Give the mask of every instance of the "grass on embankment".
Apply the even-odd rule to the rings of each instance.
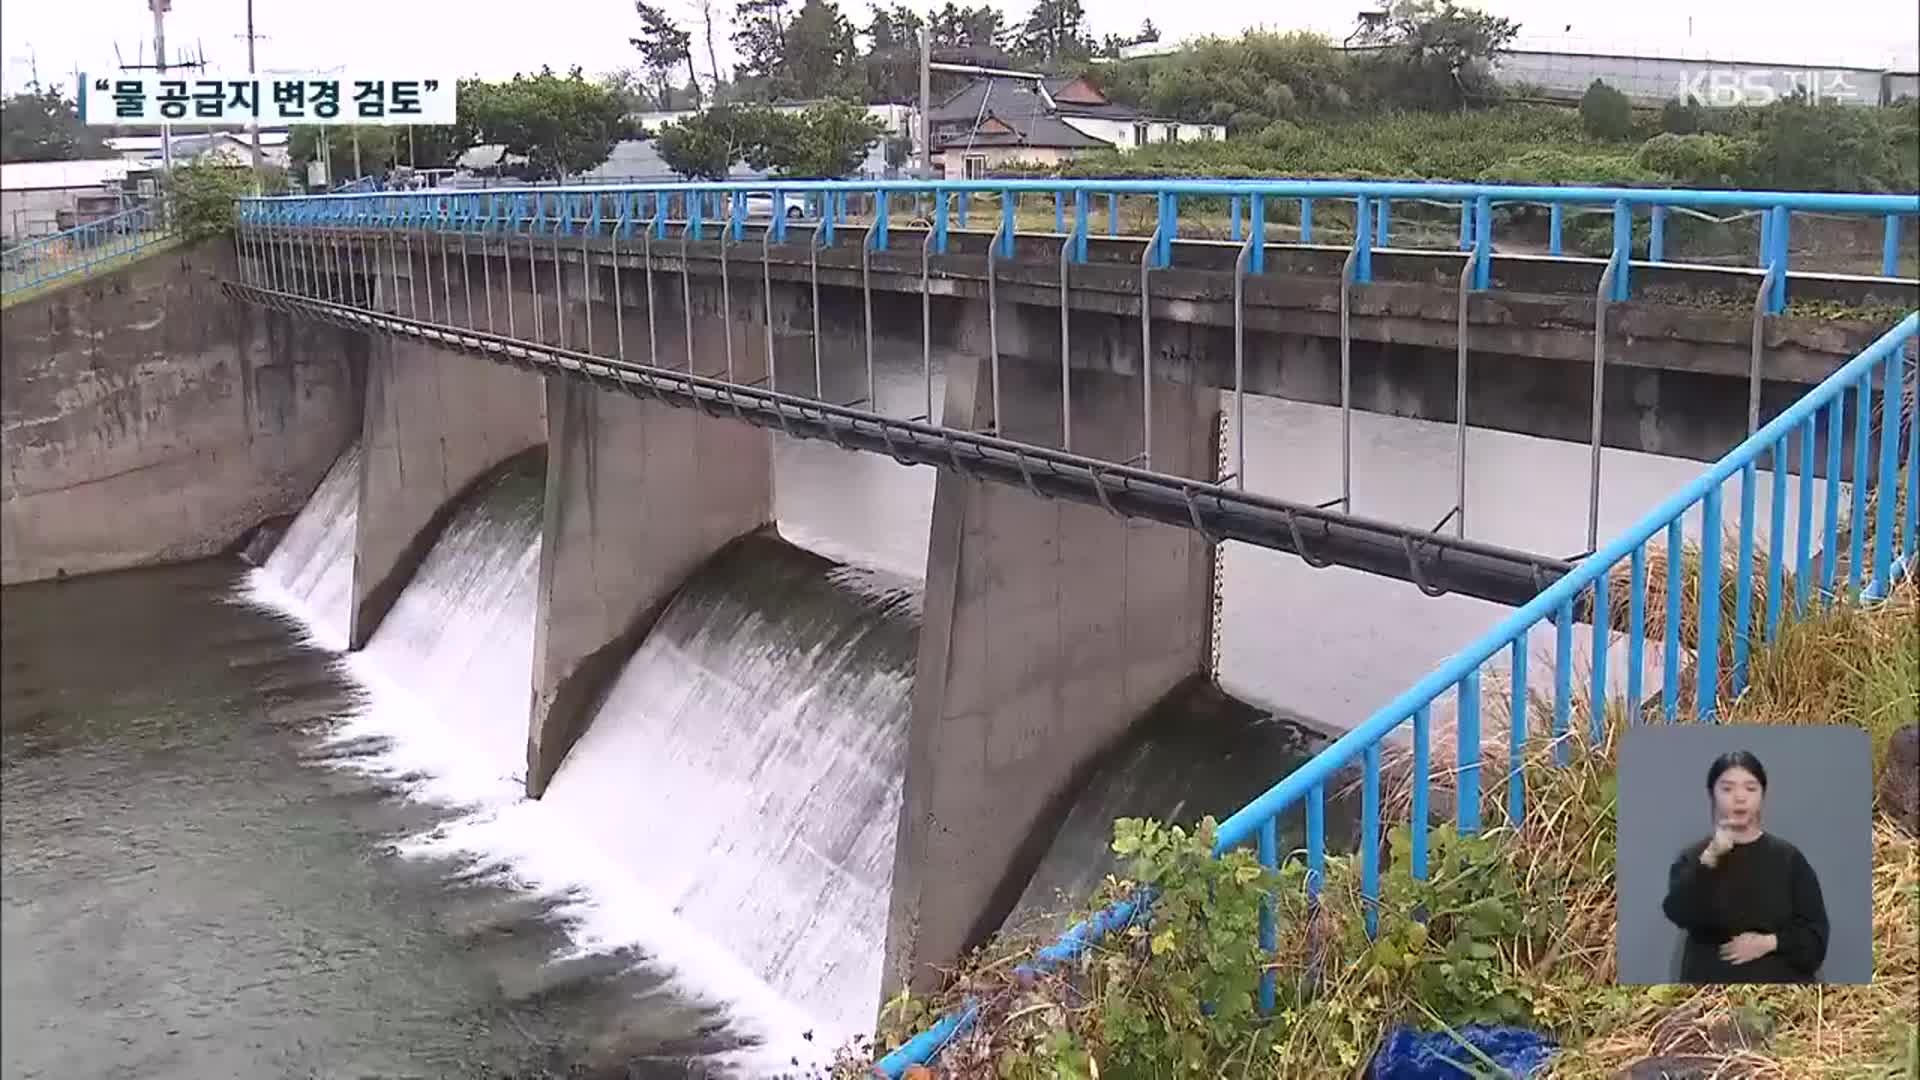
[[[1314,1078],[1357,1075],[1389,1028],[1405,1022],[1430,1031],[1474,1021],[1520,1023],[1548,1031],[1563,1045],[1548,1075],[1573,1080],[1604,1077],[1657,1052],[1686,1052],[1688,1039],[1731,1018],[1772,1030],[1763,1048],[1726,1055],[1719,1075],[1804,1080],[1914,1077],[1920,1057],[1920,844],[1885,815],[1876,821],[1874,844],[1874,981],[1871,985],[1712,989],[1619,987],[1614,979],[1614,746],[1585,746],[1587,703],[1578,700],[1567,766],[1551,763],[1551,701],[1535,696],[1528,709],[1531,753],[1523,768],[1527,808],[1517,830],[1505,816],[1507,695],[1492,677],[1483,690],[1483,833],[1460,839],[1443,823],[1431,832],[1428,882],[1414,882],[1406,870],[1407,828],[1391,828],[1384,848],[1378,938],[1365,934],[1358,859],[1331,855],[1320,910],[1306,909],[1299,860],[1269,877],[1244,853],[1208,861],[1209,832],[1122,821],[1115,830],[1131,876],[1162,889],[1153,924],[1093,950],[1075,970],[1022,987],[1009,974],[1036,943],[996,941],[937,999],[893,1002],[882,1022],[887,1046],[972,994],[983,1002],[982,1023],[945,1053],[934,1075],[961,1078],[1228,1076]],[[1776,641],[1754,649],[1748,691],[1722,711],[1724,723],[1854,724],[1871,732],[1879,777],[1889,734],[1920,715],[1920,584],[1910,577],[1878,606],[1843,604],[1784,622]],[[1250,1008],[1253,932],[1261,890],[1279,888],[1279,1009],[1264,1022]],[[1411,792],[1409,754],[1398,747],[1384,754],[1383,821],[1406,822]],[[1453,733],[1436,724],[1432,737],[1432,820],[1450,813]],[[1648,614],[1659,613],[1664,559],[1650,556]],[[1697,595],[1697,552],[1682,562],[1686,594]],[[1130,892],[1134,882],[1112,881],[1102,901]],[[1609,730],[1621,731],[1624,705],[1615,701]],[[856,1056],[836,1076],[865,1075]],[[1410,917],[1416,905],[1430,913],[1424,925]]]

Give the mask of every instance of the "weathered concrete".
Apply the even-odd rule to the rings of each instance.
[[[1603,442],[1610,447],[1713,461],[1744,436],[1751,336],[1750,301],[1759,278],[1749,269],[1648,265],[1634,266],[1635,299],[1611,306]],[[1582,442],[1589,438],[1594,291],[1602,263],[1497,254],[1493,287],[1469,300],[1469,423],[1476,427]],[[1447,252],[1380,251],[1375,254],[1375,281],[1353,288],[1352,311],[1354,405],[1365,412],[1452,422],[1460,256]],[[1270,244],[1268,271],[1246,285],[1247,392],[1323,404],[1337,403],[1340,248]],[[1153,274],[1154,317],[1169,377],[1223,388],[1233,385],[1232,243],[1183,240],[1175,243],[1174,268]],[[1073,267],[1073,363],[1088,370],[1121,370],[1114,362],[1139,332],[1138,238],[1093,238],[1087,263]],[[1776,414],[1885,330],[1885,319],[1778,316],[1768,318],[1763,359],[1762,422]],[[921,231],[896,227],[890,247],[871,256],[876,336],[918,347]],[[1003,319],[1057,327],[1059,237],[1023,234],[998,270]],[[935,350],[951,349],[957,310],[985,296],[986,233],[954,230],[948,254],[931,260]],[[823,330],[839,338],[863,332],[858,228],[843,228],[834,245],[818,254]],[[1917,298],[1912,282],[1795,274],[1793,295],[1849,304],[1912,304]],[[811,287],[806,227],[794,227],[786,244],[773,245],[766,271],[777,291],[805,299]],[[640,243],[569,239],[558,251],[563,262],[619,263],[639,281]],[[753,229],[731,249],[729,272],[736,297],[759,296],[763,270]],[[719,279],[719,244],[709,237],[686,247],[695,286]],[[652,245],[662,287],[678,289],[682,246],[677,237]],[[554,248],[543,241],[534,252],[549,283]],[[829,368],[859,363],[858,353],[828,355]],[[485,245],[498,278],[503,244]],[[514,254],[524,278],[527,252],[517,240]]]
[[[547,377],[548,470],[535,633],[532,709],[529,730],[527,787],[532,797],[540,797],[613,678],[682,582],[728,541],[772,521],[771,433],[746,423],[600,390],[571,377]],[[724,366],[725,336],[738,320],[720,308],[717,289],[694,293],[694,363],[703,372]],[[595,282],[592,328],[596,342],[615,341],[610,282],[602,274]],[[663,290],[656,308],[659,326],[673,328],[672,338],[685,342],[685,316],[677,290]],[[736,373],[743,380],[757,379],[765,371],[764,350],[744,349],[736,342]],[[624,319],[629,326],[646,325],[644,283],[639,290],[623,289]],[[566,333],[584,343],[588,326],[583,304],[570,305]],[[580,297],[580,277],[575,273],[566,284]]]
[[[980,483],[943,471],[937,480],[921,636],[888,930],[885,993],[907,983],[923,988],[1002,921],[1042,852],[1024,850],[1038,821],[1088,762],[1181,681],[1205,669],[1209,637],[1211,546],[1195,532],[1119,519],[1098,508],[1037,499],[1020,488]],[[1074,450],[1124,461],[1141,451],[1141,380],[1085,373],[1074,382]],[[1194,387],[1155,381],[1153,467],[1195,478],[1213,476],[1213,396]],[[1003,430],[1011,437],[1060,445],[1059,375],[1033,363],[1002,363]],[[967,347],[948,363],[946,422],[984,429],[994,417],[985,347]],[[984,335],[985,312],[973,309],[957,322]],[[1003,337],[1002,346],[1018,356],[1029,344]]]
[[[0,580],[7,584],[207,556],[226,549],[262,520],[296,511],[359,428],[360,383],[368,341],[327,324],[289,317],[223,298],[217,282],[235,274],[231,244],[216,241],[156,255],[10,307],[0,319],[0,399],[3,403],[4,473],[0,483]]]
[[[364,647],[458,504],[458,496],[503,460],[546,442],[543,385],[539,377],[499,365],[476,365],[466,356],[386,337],[373,345],[368,362],[361,479],[348,647]]]

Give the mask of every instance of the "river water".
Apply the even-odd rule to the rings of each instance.
[[[263,570],[219,560],[5,592],[3,721],[4,945],[0,1072],[5,1077],[472,1077],[781,1075],[862,1026],[875,1000],[934,473],[824,445],[779,443],[776,457],[780,533],[729,548],[693,577],[628,663],[543,801],[519,799],[542,476],[538,454],[509,465],[460,508],[365,651],[341,657],[355,496],[351,453],[338,464]],[[1226,552],[1222,684],[1165,703],[1092,781],[1054,837],[1015,918],[1034,916],[1099,879],[1105,830],[1113,815],[1226,813],[1490,626],[1502,609],[1233,544]],[[1580,446],[1474,431],[1469,446],[1469,536],[1560,555],[1584,548],[1586,453]],[[1453,429],[1358,413],[1354,418],[1355,509],[1429,527],[1453,505]],[[1248,487],[1315,503],[1339,492],[1338,411],[1250,398]],[[1600,532],[1609,535],[1697,473],[1698,464],[1608,452]],[[881,402],[908,413],[923,391],[909,364],[883,370]]]

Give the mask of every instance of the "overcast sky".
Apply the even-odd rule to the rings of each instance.
[[[323,70],[342,66],[379,75],[442,74],[499,77],[549,64],[558,71],[577,64],[594,73],[634,64],[637,56],[627,42],[636,24],[631,0],[253,0],[261,70]],[[1520,44],[1561,49],[1913,69],[1920,48],[1914,0],[1607,0],[1483,0],[1478,6],[1521,22]],[[36,60],[42,81],[72,86],[72,71],[112,71],[118,55],[131,64],[141,48],[152,62],[152,20],[146,0],[9,0],[0,6],[0,80],[9,91],[23,87]],[[1373,0],[1084,0],[1095,35],[1134,30],[1151,11],[1169,40],[1210,33],[1233,33],[1252,26],[1314,30],[1341,37],[1351,30],[1357,10],[1376,6]],[[246,0],[175,0],[166,23],[170,54],[180,47],[203,50],[212,68],[244,72]],[[663,0],[695,33],[697,66],[708,73],[697,0]],[[729,67],[732,0],[713,0],[716,45],[722,68]],[[842,8],[857,25],[867,21],[866,0],[843,0]],[[1031,0],[995,0],[1016,19]]]

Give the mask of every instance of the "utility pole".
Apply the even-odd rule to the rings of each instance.
[[[264,170],[259,131],[258,115],[260,103],[256,92],[256,114],[250,123],[251,156],[257,192],[264,180]],[[247,24],[246,29],[248,64],[248,72],[251,76],[256,73],[255,41],[257,36],[255,32],[253,13],[254,7],[253,0],[247,0],[246,11]]]
[[[164,15],[171,8],[171,0],[148,0],[153,16],[156,51],[156,68],[163,77],[167,69],[165,46]],[[163,121],[162,125],[163,155],[163,170],[170,177],[173,166],[170,126]]]
[[[924,181],[932,179],[931,157],[930,86],[931,58],[931,23],[922,26],[920,33],[919,106],[918,112],[920,144],[919,149],[919,178]]]

